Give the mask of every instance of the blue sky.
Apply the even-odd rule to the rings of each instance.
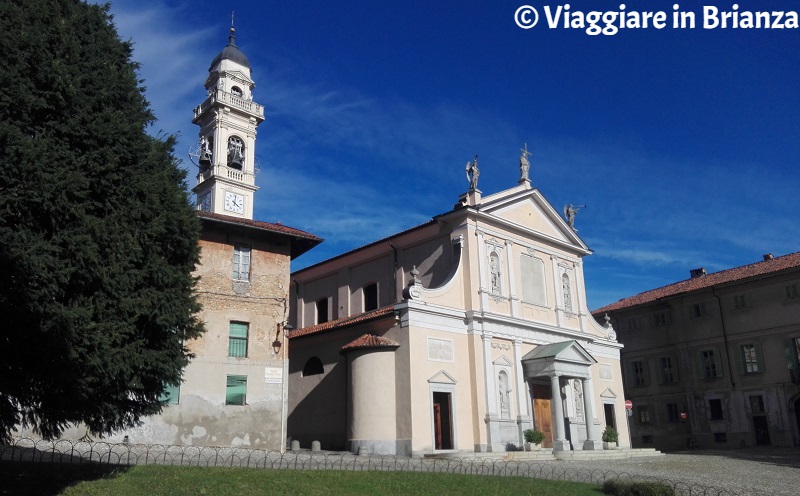
[[[261,165],[255,218],[306,230],[327,240],[292,263],[295,270],[423,222],[449,209],[468,187],[463,165],[478,153],[481,172],[479,187],[486,195],[517,185],[519,148],[529,144],[532,182],[559,211],[567,203],[589,205],[577,215],[576,228],[595,253],[584,260],[589,309],[688,277],[688,270],[701,266],[714,271],[758,261],[765,252],[780,255],[800,250],[800,30],[702,29],[702,5],[718,5],[728,11],[733,3],[680,1],[681,9],[697,13],[696,29],[626,29],[613,36],[590,36],[580,29],[547,29],[543,8],[566,4],[539,0],[324,2],[119,0],[111,6],[120,35],[133,41],[150,103],[159,120],[153,130],[180,134],[177,154],[191,167],[187,153],[199,130],[191,123],[192,109],[206,97],[203,85],[211,59],[226,45],[232,9],[236,11],[237,43],[252,64],[256,101],[265,105],[267,118],[259,128],[256,153]],[[738,2],[739,10],[800,10],[800,1],[747,0]],[[538,25],[525,31],[514,24],[514,12],[525,3],[536,7],[542,17]],[[619,9],[619,2],[580,0],[569,2],[572,12]],[[626,3],[626,11],[661,10],[671,13],[674,2],[640,0]]]

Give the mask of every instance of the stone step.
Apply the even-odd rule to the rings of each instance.
[[[508,461],[551,461],[555,459],[552,449],[540,449],[542,450],[528,451],[520,451],[506,452],[502,459]]]
[[[663,456],[664,454],[652,448],[640,449],[621,449],[586,451],[561,451],[553,452],[552,449],[545,448],[537,451],[482,452],[450,452],[430,454],[426,454],[424,458],[471,458],[492,459],[510,461],[539,461],[566,460],[596,460],[623,459],[637,457]]]
[[[555,458],[562,460],[598,460],[621,459],[637,457],[660,456],[664,454],[652,448],[646,449],[619,449],[591,451],[567,451],[555,452]]]

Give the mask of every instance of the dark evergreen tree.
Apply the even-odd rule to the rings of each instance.
[[[90,5],[78,0],[0,0],[0,281],[0,441],[16,427],[27,424],[46,438],[56,437],[71,423],[84,423],[94,435],[131,426],[144,416],[160,412],[165,385],[178,383],[190,356],[183,342],[202,333],[192,273],[199,258],[199,224],[187,197],[185,178],[173,154],[174,139],[149,137],[145,128],[154,121],[133,63],[131,43],[119,40],[107,6]]]

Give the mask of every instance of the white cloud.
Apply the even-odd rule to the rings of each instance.
[[[114,22],[121,39],[133,41],[133,60],[140,64],[139,72],[146,88],[146,96],[158,120],[153,126],[153,133],[181,134],[176,152],[180,158],[185,158],[186,153],[196,134],[195,126],[191,124],[192,110],[203,98],[202,84],[207,76],[207,69],[210,62],[210,42],[220,41],[219,28],[207,26],[189,26],[177,21],[185,16],[189,5],[172,6],[162,2],[148,2],[144,8],[140,2],[114,1],[111,12],[114,17]]]

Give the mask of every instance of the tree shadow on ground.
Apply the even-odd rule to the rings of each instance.
[[[89,481],[113,477],[128,470],[129,466],[101,464],[86,462],[77,464],[71,463],[56,463],[21,461],[0,461],[0,496],[47,496],[59,494],[68,487],[83,481]]]

